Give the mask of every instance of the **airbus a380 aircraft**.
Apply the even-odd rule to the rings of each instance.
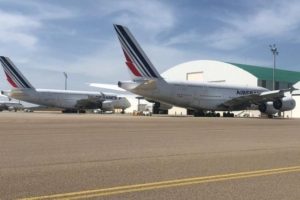
[[[13,88],[8,91],[1,91],[2,94],[8,97],[31,103],[37,104],[50,107],[62,108],[64,111],[69,112],[75,111],[80,107],[79,103],[86,100],[94,103],[98,102],[102,111],[114,111],[114,109],[122,109],[123,111],[130,106],[129,101],[123,97],[119,97],[115,95],[110,95],[99,92],[82,91],[64,90],[40,89],[35,89],[16,67],[9,58],[0,55],[0,60],[4,70],[6,76],[9,83]]]
[[[114,25],[115,30],[116,32],[126,59],[126,64],[131,73],[132,77],[132,81],[119,81],[118,86],[133,93],[140,95],[152,100],[176,106],[190,109],[195,111],[195,116],[201,116],[208,111],[227,111],[224,116],[233,116],[230,111],[244,110],[254,106],[257,109],[271,117],[278,112],[291,110],[295,108],[296,103],[291,94],[295,90],[294,86],[290,89],[270,91],[265,88],[259,87],[245,87],[237,85],[229,85],[214,83],[203,83],[187,81],[181,82],[168,82],[162,78],[139,45],[127,27],[119,25]]]
[[[9,101],[0,101],[0,112],[4,111],[2,110],[16,111],[23,108],[23,105],[21,103]]]

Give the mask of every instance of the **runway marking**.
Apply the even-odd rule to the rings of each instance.
[[[192,185],[197,184],[214,182],[230,180],[257,177],[279,174],[296,172],[300,172],[300,166],[295,166],[291,167],[273,169],[261,170],[245,172],[233,173],[228,174],[198,177],[179,179],[172,180],[140,184],[122,186],[100,189],[89,190],[76,192],[67,193],[50,195],[36,197],[24,198],[20,200],[42,200],[49,199],[64,200],[69,199],[67,200],[83,199],[104,196],[142,191],[160,189],[174,187]]]

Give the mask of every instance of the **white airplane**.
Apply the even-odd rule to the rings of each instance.
[[[132,76],[132,81],[119,81],[118,86],[135,94],[143,96],[148,99],[166,104],[173,105],[193,110],[195,116],[203,116],[210,110],[214,116],[221,116],[214,111],[224,111],[223,116],[229,117],[233,117],[232,111],[237,111],[251,108],[253,109],[257,109],[271,117],[279,112],[295,109],[296,103],[291,94],[296,88],[293,87],[289,89],[269,91],[268,89],[260,87],[247,87],[236,85],[228,85],[217,83],[203,83],[187,81],[175,82],[170,82],[163,79],[152,64],[127,27],[120,25],[114,25],[114,26],[116,32],[126,59],[126,64]]]
[[[86,105],[86,108],[93,108],[97,107],[104,111],[113,111],[116,109],[121,109],[123,113],[126,108],[130,107],[130,103],[126,98],[122,97],[118,97],[117,95],[107,94],[100,92],[81,91],[65,90],[41,89],[35,89],[17,68],[8,57],[0,56],[0,60],[4,70],[7,80],[12,87],[12,89],[8,91],[1,91],[2,94],[8,97],[31,103],[50,107],[54,107],[64,109],[63,112],[75,112],[78,110],[84,110]]]
[[[117,84],[113,84],[95,83],[90,83],[89,86],[107,90],[111,90],[119,92],[124,94],[131,104],[131,111],[137,110],[136,109],[140,103],[144,105],[146,105],[146,107],[151,107],[152,109],[153,114],[161,114],[165,113],[174,106],[172,106],[172,105],[160,103],[161,102],[156,102],[150,99],[145,98],[140,96],[134,95],[133,95],[129,92],[119,87],[118,86]]]
[[[23,108],[23,105],[21,103],[9,101],[0,101],[0,112],[2,112],[4,110],[15,111],[19,110]]]

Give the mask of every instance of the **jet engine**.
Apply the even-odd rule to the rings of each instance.
[[[107,100],[102,102],[102,108],[101,106],[102,110],[107,111],[114,111],[114,106],[112,101],[109,101]]]
[[[268,115],[273,115],[277,113],[278,111],[278,110],[274,108],[273,103],[274,102],[269,101],[271,102],[268,102],[260,104],[258,108],[260,112],[265,113]]]
[[[281,111],[286,111],[293,110],[295,108],[296,104],[295,100],[291,97],[283,97],[283,98],[275,100],[273,103],[273,107],[278,110]]]

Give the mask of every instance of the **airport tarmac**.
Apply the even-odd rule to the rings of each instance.
[[[2,112],[0,118],[0,199],[88,199],[153,199],[220,199],[224,200],[233,199],[300,199],[300,120],[296,119],[201,118],[187,117],[146,117],[110,115],[45,113],[14,113]]]

